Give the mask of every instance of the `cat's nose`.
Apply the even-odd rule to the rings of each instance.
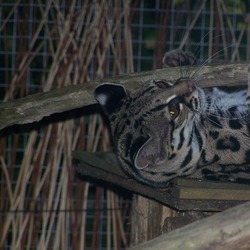
[[[187,90],[188,90],[185,95],[187,96],[185,97],[189,97],[196,89],[196,87],[193,81],[189,79],[188,79],[185,81],[187,85]]]
[[[183,91],[185,96],[188,97],[196,90],[196,87],[192,79],[188,78],[180,78],[176,83],[175,85],[179,86],[180,88],[184,88]]]

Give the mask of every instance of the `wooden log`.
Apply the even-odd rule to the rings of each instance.
[[[200,87],[225,86],[246,85],[247,81],[247,70],[248,66],[245,62],[240,64],[234,64],[210,66],[203,66],[201,70],[199,67],[189,67],[187,70],[178,68],[169,68],[161,69],[139,73],[129,74],[106,79],[98,80],[74,86],[69,86],[44,93],[35,94],[16,100],[0,104],[0,129],[16,124],[25,124],[39,121],[43,118],[53,114],[71,110],[94,104],[96,103],[93,96],[93,92],[98,83],[105,82],[115,82],[124,85],[129,91],[134,91],[148,80],[155,79],[166,79],[174,81],[178,79],[181,75],[181,72],[189,72],[189,75],[196,75],[197,82]],[[199,75],[195,74],[199,71]]]
[[[166,234],[160,236],[152,240],[132,248],[129,249],[133,250],[163,250],[167,249],[170,250],[183,249],[187,250],[204,249],[222,250],[245,249],[250,249],[250,202],[246,203],[227,210],[222,213],[218,213],[214,215],[198,221]]]

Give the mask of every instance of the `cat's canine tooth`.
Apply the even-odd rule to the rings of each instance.
[[[171,96],[166,99],[166,104],[170,102],[171,100],[177,97],[177,95],[173,95]]]
[[[184,110],[183,109],[183,104],[181,102],[180,107],[180,111]],[[177,116],[177,118],[178,118],[178,117]]]

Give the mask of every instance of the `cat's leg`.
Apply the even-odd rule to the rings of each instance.
[[[191,66],[196,64],[196,59],[193,53],[189,52],[185,52],[179,49],[175,49],[177,50],[172,50],[170,51],[165,53],[162,61],[163,63],[163,67],[172,67],[188,65]]]

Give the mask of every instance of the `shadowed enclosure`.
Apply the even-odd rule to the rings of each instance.
[[[118,75],[161,68],[162,58],[165,51],[178,48],[193,51],[199,62],[215,63],[228,62],[245,62],[250,57],[250,30],[249,5],[243,1],[152,1],[146,0],[128,1],[113,0],[49,1],[5,1],[0,5],[0,92],[1,104],[27,96],[75,85],[86,84],[92,81],[110,78]],[[107,125],[100,115],[98,105],[76,109],[47,117],[38,122],[10,126],[0,131],[0,248],[9,249],[123,249],[129,246],[130,241],[131,193],[113,186],[87,178],[78,178],[72,166],[72,151],[76,150],[88,152],[111,151],[112,147]],[[202,66],[197,74],[202,75]],[[189,72],[178,72],[183,76]]]

